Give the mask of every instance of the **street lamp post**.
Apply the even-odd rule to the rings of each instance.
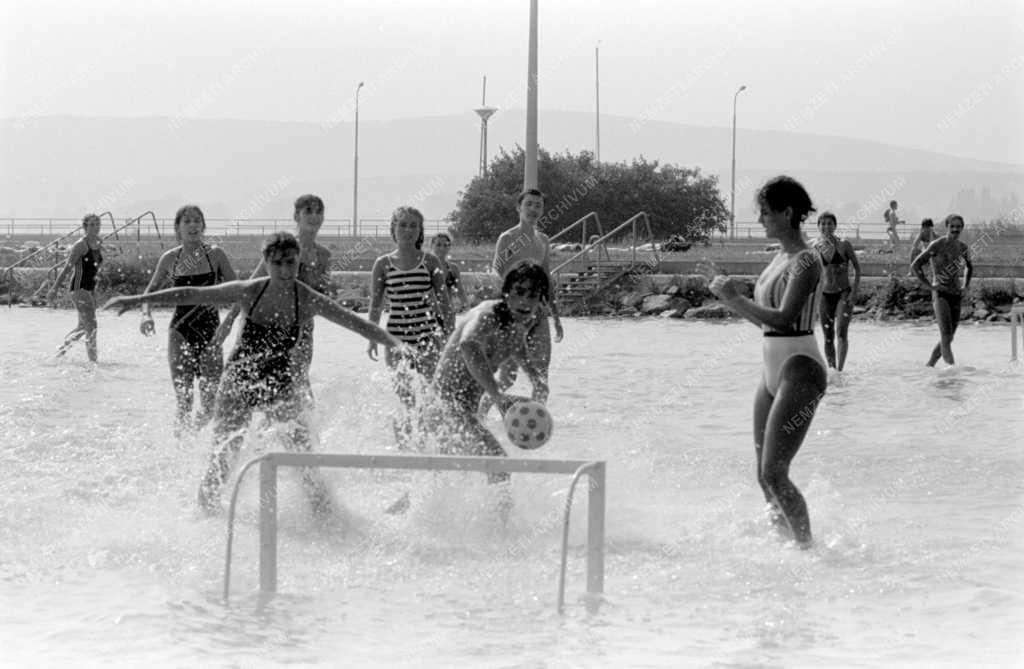
[[[735,175],[736,153],[736,112],[738,95],[747,88],[745,85],[741,85],[734,95],[732,126],[732,150],[731,173],[730,223],[730,238],[735,240]]]
[[[358,165],[359,161],[358,154],[359,124],[359,95],[360,89],[364,86],[364,82],[359,82],[355,94],[355,113],[354,136],[354,167],[353,190],[353,210],[352,225],[353,237],[358,236]]]
[[[600,107],[599,84],[599,50],[600,40],[595,47],[595,161],[600,163]]]

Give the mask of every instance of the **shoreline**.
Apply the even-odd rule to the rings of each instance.
[[[588,298],[565,316],[628,318],[666,318],[715,320],[740,318],[709,293],[703,276],[692,274],[643,274],[625,277]],[[862,277],[854,308],[853,319],[893,320],[900,321],[933,318],[930,294],[911,277],[891,275],[884,277]],[[964,298],[961,310],[961,320],[1009,322],[1011,306],[1024,301],[1024,278],[974,278]],[[102,273],[96,299],[101,304],[113,295],[142,293],[150,276],[139,266],[113,267],[113,271]],[[342,305],[361,313],[368,309],[370,271],[332,271],[331,276],[339,287],[336,298]],[[462,272],[463,285],[471,306],[496,296],[499,288],[497,277],[487,272]],[[46,280],[46,270],[27,268],[16,272],[17,287],[12,304],[30,304],[30,298]],[[748,296],[752,294],[756,275],[734,274],[744,285]],[[9,299],[9,287],[4,281],[0,286],[0,306]],[[67,298],[64,292],[61,302],[66,305]]]

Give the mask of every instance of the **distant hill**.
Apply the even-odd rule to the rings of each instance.
[[[210,218],[289,218],[295,195],[315,191],[326,199],[328,219],[348,219],[352,216],[353,125],[158,118],[123,119],[70,117],[0,119],[0,217],[77,217],[87,210],[112,210],[120,218],[153,209],[159,217],[169,217],[182,202],[198,202]],[[752,194],[765,177],[785,171],[805,181],[820,208],[834,209],[843,221],[879,222],[889,199],[897,199],[908,222],[927,215],[937,219],[957,207],[970,221],[1009,212],[1024,202],[1024,166],[974,160],[848,138],[740,129],[737,138],[737,220],[753,219]],[[431,219],[441,218],[454,208],[457,196],[476,172],[480,122],[472,112],[461,115],[360,123],[359,214],[365,221],[384,220],[397,204],[415,204]],[[731,130],[611,116],[601,117],[603,160],[620,161],[640,156],[700,169],[706,174],[719,175],[722,197],[728,204]],[[575,112],[541,111],[539,123],[540,145],[555,153],[593,148],[593,115]],[[522,110],[501,110],[490,120],[489,153],[521,144],[526,120]]]

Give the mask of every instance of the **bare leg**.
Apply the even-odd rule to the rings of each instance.
[[[820,304],[819,312],[821,325],[823,333],[824,347],[824,351],[828,366],[831,368],[836,368],[836,356],[835,341],[836,331],[835,310],[831,309],[829,303],[829,299],[823,294]]]
[[[253,408],[242,395],[232,379],[228,379],[224,391],[218,397],[214,415],[214,445],[207,471],[200,484],[197,500],[200,507],[208,513],[214,513],[219,507],[221,489],[226,481],[244,439],[240,433],[246,426],[251,418]]]
[[[199,362],[199,373],[200,407],[195,419],[196,428],[202,428],[213,416],[217,393],[224,367],[222,348],[218,346],[208,345],[201,354]]]
[[[812,540],[809,517],[805,500],[798,489],[789,478],[790,463],[800,448],[827,385],[826,373],[817,362],[806,356],[798,355],[789,359],[782,367],[778,391],[770,407],[764,427],[762,456],[759,477],[762,488],[773,499],[785,518],[797,542],[806,547]]]
[[[933,307],[940,334],[940,341],[937,347],[943,360],[950,365],[954,366],[955,362],[951,346],[960,314],[953,314],[948,300],[936,291],[933,294]],[[933,366],[938,360],[933,349],[932,357],[929,362],[929,366]]]
[[[835,325],[837,340],[838,360],[837,369],[841,372],[844,368],[849,346],[848,337],[848,332],[850,323],[852,316],[853,307],[850,294],[846,293],[841,299],[838,305]]]
[[[193,388],[196,374],[197,362],[194,358],[191,348],[183,335],[171,328],[168,333],[168,348],[167,352],[171,378],[176,398],[176,421],[175,432],[190,427],[194,400],[194,392]]]

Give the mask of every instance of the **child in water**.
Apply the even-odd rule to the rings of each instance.
[[[311,449],[308,427],[302,414],[305,405],[304,358],[298,348],[304,327],[317,315],[384,346],[404,348],[397,339],[299,280],[299,244],[291,233],[279,232],[271,235],[264,241],[262,253],[269,277],[224,283],[215,286],[171,288],[146,294],[112,298],[104,307],[122,313],[142,302],[158,304],[239,304],[245,318],[240,336],[224,370],[214,413],[214,448],[208,469],[200,485],[198,497],[199,506],[210,514],[218,509],[220,492],[242,444],[241,430],[248,424],[254,410],[261,409],[274,421],[295,423],[290,440],[293,449],[304,453]],[[316,469],[303,470],[302,476],[315,512],[324,513],[330,510],[329,495]]]

